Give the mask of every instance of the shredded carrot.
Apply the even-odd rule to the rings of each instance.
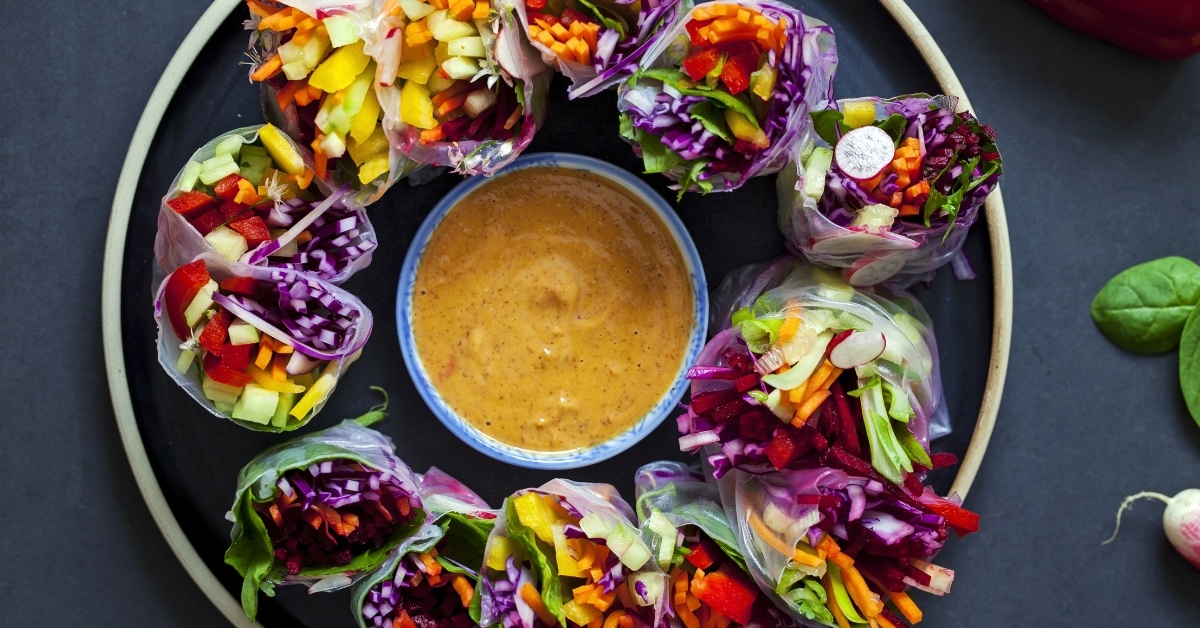
[[[440,564],[436,561],[430,553],[424,552],[418,554],[418,558],[421,562],[426,573],[435,576],[441,573],[442,569]]]
[[[818,390],[807,398],[802,405],[798,408],[791,422],[793,426],[798,428],[803,426],[831,393],[827,390]]]
[[[686,605],[677,605],[675,608],[676,613],[686,628],[700,628],[700,622],[692,612]]]
[[[801,322],[800,318],[796,316],[787,316],[781,326],[778,335],[779,339],[779,343],[784,343],[792,339],[798,330]]]
[[[598,39],[599,25],[594,23],[585,24],[582,33],[582,37],[587,44],[590,51],[596,51],[598,46]]]
[[[261,17],[267,17],[280,10],[263,4],[257,0],[246,0],[247,6],[250,12]]]
[[[413,48],[420,46],[434,39],[432,33],[428,28],[424,19],[418,21],[409,23],[405,29],[405,43],[408,47]]]
[[[447,100],[457,96],[469,89],[473,89],[474,85],[466,81],[457,81],[449,87],[433,95],[431,99],[434,106],[438,107]]]
[[[550,626],[557,625],[557,618],[546,609],[540,594],[534,586],[527,581],[520,589],[519,594],[524,602],[531,607],[531,608],[541,621]]]
[[[283,383],[287,381],[286,367],[288,360],[286,356],[279,354],[272,360],[270,372],[272,380]]]
[[[317,178],[324,179],[327,173],[328,157],[320,147],[320,143],[323,138],[319,133],[313,143],[314,145],[314,173]]]
[[[799,563],[813,567],[818,567],[825,562],[820,558],[796,548],[791,548],[764,524],[759,516],[752,511],[748,517],[751,527],[757,535],[779,552]]]
[[[477,0],[474,10],[471,16],[474,19],[486,19],[490,14],[491,8],[488,0]]]
[[[399,616],[394,619],[393,628],[417,628],[417,626],[406,611],[402,610]]]
[[[463,106],[467,98],[474,91],[463,90],[455,96],[445,99],[438,107],[435,112],[436,117],[442,118],[446,116]]]
[[[440,141],[444,138],[444,134],[441,125],[433,129],[425,130],[421,130],[419,139],[421,143],[427,144]]]
[[[259,350],[254,363],[257,368],[264,370],[270,365],[273,353],[271,346],[270,337],[263,334],[260,339]]]
[[[277,504],[272,504],[269,509],[270,515],[277,526],[282,529],[284,525],[282,517],[281,512]]]
[[[842,573],[843,583],[855,604],[867,617],[877,617],[883,608],[883,604],[879,596],[870,590],[862,575],[853,565],[845,566],[839,564]]]
[[[900,207],[898,215],[903,217],[904,216],[914,216],[920,214],[920,209],[917,205],[905,204]]]
[[[279,354],[287,355],[293,353],[294,347],[290,345],[283,343],[276,343],[274,346],[274,351]],[[302,243],[308,240],[301,240],[297,237],[297,242]],[[301,233],[307,233],[306,231]]]
[[[256,68],[250,77],[252,81],[259,82],[267,80],[278,74],[282,69],[282,61],[279,54],[275,53]]]
[[[505,122],[504,127],[507,130],[511,129],[517,122],[523,114],[523,107],[516,107]]]
[[[923,613],[907,593],[902,591],[900,592],[887,591],[887,595],[906,620],[913,624],[919,623],[923,617]]]
[[[306,82],[302,80],[296,81],[289,81],[279,92],[276,97],[277,103],[281,111],[286,110],[293,102],[297,93],[306,87]]]
[[[821,579],[821,581],[827,593],[828,607],[833,615],[839,628],[850,628],[850,624],[845,616],[836,600],[835,594],[830,574],[827,572]]]
[[[305,190],[310,185],[314,175],[313,170],[306,168],[304,172],[297,180],[297,185],[301,190]]]
[[[925,180],[922,180],[917,183],[912,185],[905,191],[905,195],[908,200],[912,200],[923,195],[929,195],[931,190],[929,182]]]
[[[471,19],[475,9],[475,5],[474,0],[450,0],[449,14],[454,19],[460,21],[466,21]]]
[[[843,369],[835,368],[820,385],[820,390],[828,390],[836,380],[840,377],[843,372]]]
[[[848,561],[847,565],[853,565],[853,559],[845,555],[841,552],[840,548],[830,535],[824,534],[817,545],[817,549],[825,552],[829,559],[833,561],[840,566],[844,563],[838,562],[838,557],[843,557]]]
[[[400,512],[401,516],[406,516],[410,513],[411,509],[408,498],[406,497],[401,497],[396,500],[396,506]]]

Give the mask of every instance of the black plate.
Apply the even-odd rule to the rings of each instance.
[[[157,131],[136,191],[125,249],[121,319],[126,364],[136,418],[148,454],[168,502],[195,549],[236,599],[242,579],[222,561],[231,526],[223,517],[231,505],[237,471],[259,451],[289,436],[254,433],[208,414],[172,383],[157,362],[152,311],[152,246],[161,196],[194,150],[222,132],[261,122],[257,89],[248,82],[244,53],[248,37],[242,28],[245,9],[240,6],[225,21],[186,76]],[[302,431],[318,430],[359,414],[378,401],[367,387],[381,385],[391,393],[391,417],[376,427],[393,438],[400,454],[416,472],[435,465],[460,478],[495,506],[516,489],[538,485],[559,474],[511,467],[476,452],[449,433],[423,403],[411,383],[401,357],[393,321],[398,275],[408,246],[422,220],[437,201],[461,179],[446,175],[416,188],[402,182],[369,210],[381,243],[371,266],[344,284],[375,312],[376,328],[359,361],[347,373],[324,411]],[[956,432],[936,442],[934,449],[964,454],[985,389],[992,331],[992,261],[982,220],[967,239],[966,252],[979,275],[974,282],[956,282],[945,268],[931,286],[914,289],[936,322],[945,394]],[[824,1],[803,3],[802,8],[836,28],[841,65],[836,82],[837,97],[936,91],[936,82],[905,35],[877,4]],[[642,177],[675,205],[699,250],[709,282],[714,287],[729,270],[744,264],[770,259],[784,251],[777,227],[774,177],[758,178],[734,193],[686,196],[681,204],[658,175]],[[547,122],[527,152],[564,151],[598,157],[640,174],[640,162],[618,135],[614,92],[568,103],[563,80],[554,82]],[[306,596],[304,587],[280,587],[274,599],[262,598],[258,617],[265,626],[353,626],[348,591]],[[657,459],[687,459],[678,449],[674,422],[669,420],[639,444],[602,464],[560,473],[577,480],[610,482],[632,499],[632,478],[639,465]],[[940,492],[948,490],[954,470],[935,472],[933,482]]]

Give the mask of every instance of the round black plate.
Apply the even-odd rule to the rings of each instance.
[[[139,430],[167,501],[197,552],[233,595],[238,597],[242,579],[222,561],[231,525],[223,518],[232,503],[237,470],[259,451],[290,436],[255,433],[209,415],[170,381],[157,362],[152,302],[153,243],[161,195],[194,150],[222,132],[261,122],[257,88],[248,82],[244,53],[248,38],[242,27],[245,9],[240,6],[225,21],[183,81],[158,130],[137,187],[125,248],[121,316],[125,363]],[[418,226],[435,203],[461,179],[456,175],[445,175],[415,188],[402,181],[369,210],[381,242],[372,265],[344,285],[373,309],[377,326],[361,358],[346,374],[325,410],[302,431],[318,430],[359,414],[380,400],[369,391],[371,384],[385,387],[391,395],[390,417],[375,427],[392,437],[402,458],[419,473],[434,465],[462,479],[495,506],[516,489],[540,484],[559,474],[578,480],[610,482],[631,500],[633,472],[642,464],[657,459],[687,459],[678,449],[673,421],[669,420],[639,444],[605,463],[557,474],[508,466],[476,452],[452,436],[426,407],[411,383],[401,357],[393,321],[397,281],[402,260]],[[990,251],[982,220],[967,239],[966,252],[979,276],[972,282],[957,282],[944,268],[931,286],[914,289],[935,320],[945,394],[956,432],[935,443],[935,449],[964,454],[984,393],[992,336],[992,286]],[[804,2],[801,8],[834,26],[841,60],[835,88],[838,97],[937,91],[936,82],[906,36],[877,4],[825,0]],[[686,196],[680,204],[658,175],[642,177],[674,204],[699,249],[711,286],[739,265],[771,259],[784,250],[776,224],[774,176],[758,178],[734,193]],[[564,80],[554,82],[547,122],[527,152],[560,151],[591,155],[640,174],[640,161],[618,136],[614,92],[568,103]],[[348,591],[307,596],[303,587],[280,587],[274,599],[262,598],[258,617],[265,626],[353,626]],[[940,492],[948,491],[954,469],[934,473],[933,482]]]

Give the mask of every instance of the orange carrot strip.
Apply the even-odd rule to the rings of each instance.
[[[444,10],[449,9],[447,0],[430,0],[429,4],[438,10]]]
[[[448,99],[455,97],[467,90],[473,88],[472,84],[466,81],[457,81],[449,87],[432,96],[432,102],[435,107],[439,107],[444,102]]]
[[[247,6],[250,12],[261,17],[267,17],[280,10],[263,4],[257,0],[246,0]]]
[[[692,612],[686,605],[677,605],[675,608],[676,613],[686,628],[700,628],[700,622]]]
[[[474,11],[471,17],[474,19],[486,19],[490,14],[491,8],[488,0],[478,0],[475,5]]]
[[[793,338],[795,334],[798,330],[801,322],[799,316],[787,316],[781,326],[779,333],[779,342],[783,343]]]
[[[869,192],[875,189],[878,184],[882,179],[885,173],[881,173],[870,179],[862,182],[860,185],[863,189]]]
[[[557,618],[546,609],[540,594],[534,586],[527,581],[521,588],[519,593],[523,601],[531,608],[541,621],[550,626],[557,625]]]
[[[436,110],[436,116],[440,118],[445,116],[460,108],[465,102],[468,96],[476,90],[461,90],[458,94],[442,101]]]
[[[791,422],[794,427],[802,427],[830,394],[829,390],[819,390],[809,396],[797,410]]]
[[[505,122],[504,127],[507,130],[512,128],[517,122],[523,114],[523,107],[516,107]]]
[[[289,81],[279,92],[276,97],[277,103],[281,111],[286,110],[293,102],[297,93],[306,87],[306,82],[302,80],[296,81]]]
[[[428,574],[434,576],[441,574],[442,569],[441,565],[436,561],[430,553],[426,552],[423,552],[417,555],[424,567],[424,571]]]
[[[455,19],[459,21],[467,21],[471,19],[475,9],[475,4],[474,0],[451,0],[450,5],[449,14]]]
[[[820,390],[828,390],[836,380],[840,377],[844,370],[839,368],[835,368],[820,385]]]
[[[888,204],[890,206],[896,208],[903,204],[903,193],[899,191],[892,194]]]
[[[313,143],[314,153],[313,152],[314,161],[314,173],[317,178],[325,179],[326,171],[328,163],[328,156],[321,150],[319,142],[323,138],[319,134]]]
[[[420,143],[427,144],[437,142],[442,140],[444,137],[443,129],[439,126],[432,129],[420,131]]]
[[[584,26],[581,36],[587,44],[590,51],[596,51],[598,46],[598,37],[599,25],[592,23]]]
[[[929,182],[925,180],[922,180],[912,185],[904,192],[907,199],[912,200],[919,196],[928,195],[931,189]]]
[[[304,172],[297,180],[297,185],[301,190],[305,190],[311,184],[314,174],[311,169],[306,168]]]
[[[914,216],[920,214],[920,209],[918,206],[910,204],[903,204],[899,209],[898,215],[903,217],[906,216]]]
[[[271,78],[282,71],[282,61],[279,54],[275,53],[256,68],[250,77],[252,81],[259,82],[264,81]]]
[[[841,570],[844,584],[856,606],[868,617],[877,617],[883,608],[883,603],[879,596],[870,590],[860,572],[853,566],[846,567],[839,565]]]
[[[819,567],[824,561],[812,555],[795,548],[789,548],[787,544],[776,536],[774,532],[767,528],[756,513],[751,512],[748,517],[752,530],[775,549],[799,563],[815,567]]]
[[[538,33],[536,37],[538,42],[542,44],[548,48],[554,45],[556,41],[552,34],[547,30],[543,30]]]
[[[573,599],[577,604],[583,604],[587,602],[591,594],[598,585],[592,584],[585,584],[583,585],[572,589]]]
[[[270,365],[273,354],[269,344],[264,344],[260,341],[259,350],[254,363],[257,368],[264,370]],[[264,335],[262,340],[266,340],[269,338]]]
[[[287,357],[281,354],[274,356],[271,364],[271,368],[270,372],[272,380],[281,383],[287,381],[286,365],[288,361]]]
[[[828,606],[839,628],[850,628],[849,622],[842,611],[839,605],[837,604],[830,574],[828,572],[820,579],[827,593]]]
[[[904,617],[908,621],[913,624],[920,622],[923,617],[923,613],[907,593],[902,591],[900,592],[887,591],[887,595]]]
[[[474,589],[469,582],[464,576],[456,574],[451,578],[451,585],[459,595],[461,603],[465,607],[469,607],[473,599],[474,593]]]
[[[288,355],[292,354],[294,350],[294,346],[282,343],[277,343],[274,347],[274,351],[279,354]],[[297,243],[303,243],[312,238],[309,236],[305,239],[302,240],[299,235],[296,239]],[[306,231],[300,233],[302,237],[309,233]]]

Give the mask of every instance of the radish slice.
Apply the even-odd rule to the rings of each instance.
[[[882,332],[874,331],[852,333],[842,340],[829,354],[829,360],[836,368],[849,369],[864,365],[878,358],[883,352],[886,346],[886,338]]]
[[[877,233],[870,233],[864,227],[860,230],[852,229],[846,234],[833,236],[816,241],[811,245],[814,253],[833,255],[856,254],[871,250],[907,250],[919,248],[919,243],[906,237],[889,231],[883,230]]]
[[[1176,551],[1195,567],[1200,568],[1200,489],[1186,489],[1171,497],[1155,492],[1142,492],[1125,498],[1117,514],[1116,527],[1111,537],[1101,544],[1107,544],[1116,539],[1120,526],[1122,513],[1135,501],[1144,498],[1154,498],[1167,504],[1163,517],[1163,528],[1166,536]]]
[[[886,281],[902,270],[905,264],[904,258],[898,255],[873,253],[863,256],[853,266],[846,270],[846,280],[852,287],[869,287]]]
[[[834,155],[838,168],[847,176],[857,181],[866,181],[878,175],[892,162],[895,152],[895,146],[889,134],[878,127],[869,125],[851,131],[842,136],[835,147]]]

